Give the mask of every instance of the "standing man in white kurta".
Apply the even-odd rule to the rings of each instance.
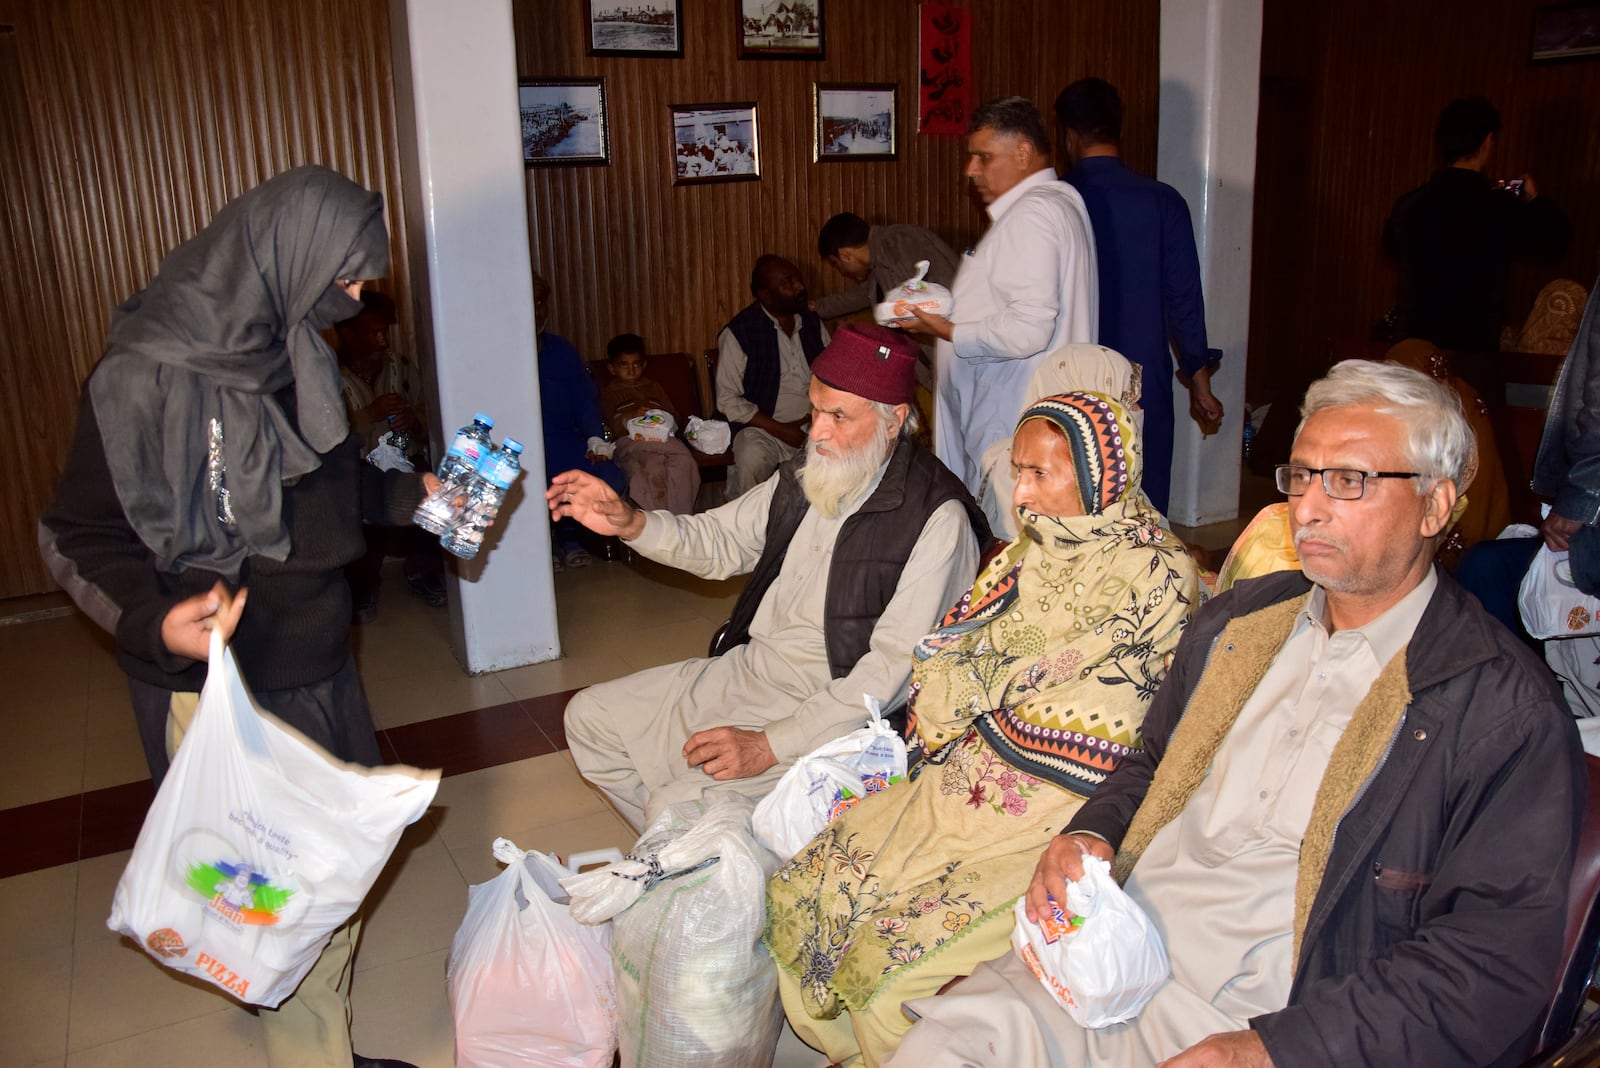
[[[1023,409],[1035,398],[1027,395],[1032,377],[1042,357],[1069,343],[1097,341],[1098,293],[1094,239],[1084,203],[1075,188],[1056,179],[1047,128],[1036,106],[1025,98],[1011,97],[985,104],[973,113],[968,133],[966,175],[987,208],[992,224],[975,249],[964,257],[953,286],[954,320],[916,311],[918,325],[907,328],[919,337],[937,339],[935,441],[937,455],[976,495],[995,530],[1013,530],[1009,494],[1000,500],[984,470],[984,456],[997,442],[1008,441]]]
[[[759,799],[797,757],[865,723],[864,694],[890,708],[904,700],[915,644],[969,586],[988,527],[956,476],[910,439],[918,348],[902,333],[877,326],[846,325],[812,364],[810,429],[806,450],[765,482],[723,507],[693,517],[637,510],[592,476],[575,471],[556,476],[547,495],[553,515],[572,516],[598,534],[619,536],[644,556],[711,579],[750,573],[718,655],[655,668],[583,690],[568,705],[564,724],[572,755],[583,777],[605,792],[630,823],[641,829],[669,802],[698,799],[711,786]]]

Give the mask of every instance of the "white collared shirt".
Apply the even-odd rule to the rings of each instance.
[[[1071,185],[1057,180],[1054,169],[1047,168],[1022,180],[987,207],[993,223],[976,248],[964,256],[953,287],[953,341],[937,345],[938,406],[935,426],[937,455],[975,493],[979,488],[982,455],[995,442],[1010,436],[1025,405],[1035,399],[1025,395],[1041,357],[1069,343],[1097,340],[1098,288],[1093,232],[1081,197]]]

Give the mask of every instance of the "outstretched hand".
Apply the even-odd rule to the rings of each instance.
[[[1092,835],[1072,834],[1053,837],[1040,858],[1026,894],[1026,912],[1029,919],[1036,923],[1049,912],[1051,897],[1061,908],[1063,913],[1067,912],[1067,882],[1079,880],[1083,874],[1082,858],[1086,854],[1097,856],[1109,863],[1114,858],[1114,851],[1108,843]]]
[[[724,780],[751,778],[776,765],[777,760],[765,733],[732,727],[720,727],[694,733],[687,741],[682,752],[690,767],[698,767],[713,779]]]
[[[210,631],[219,630],[224,642],[230,641],[245,607],[247,590],[243,589],[232,595],[219,580],[210,591],[190,597],[173,606],[164,618],[161,627],[161,638],[170,653],[199,661],[207,660],[210,652]]]
[[[589,473],[576,470],[570,470],[556,475],[545,495],[552,517],[556,519],[571,517],[590,530],[603,536],[616,536],[626,540],[637,538],[643,531],[645,523],[644,513],[620,497],[604,481]]]

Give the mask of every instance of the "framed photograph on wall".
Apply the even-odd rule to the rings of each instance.
[[[760,163],[756,105],[752,103],[669,105],[673,137],[673,172],[675,185],[760,179]]]
[[[740,59],[786,58],[819,60],[824,58],[823,0],[733,0],[741,28],[739,54]]]
[[[682,0],[587,0],[589,56],[641,56],[678,58],[683,55],[682,32]]]
[[[518,90],[524,165],[609,164],[609,126],[606,108],[604,78],[554,80],[520,80]]]
[[[1588,2],[1545,6],[1535,9],[1530,48],[1530,62],[1544,62],[1571,59],[1600,57],[1600,3]]]
[[[897,124],[896,117],[897,87],[893,84],[861,83],[816,83],[814,99],[814,162],[894,160],[897,153]]]

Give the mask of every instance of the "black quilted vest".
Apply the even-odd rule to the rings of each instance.
[[[747,358],[743,379],[742,395],[767,416],[772,416],[778,397],[781,375],[780,359],[775,325],[758,303],[752,303],[727,323],[726,327],[737,341]],[[822,336],[822,320],[809,310],[799,314],[799,338],[808,366],[815,360],[824,347]]]
[[[965,509],[980,550],[992,537],[985,517],[961,482],[928,451],[908,441],[900,441],[878,486],[859,510],[843,522],[834,545],[825,598],[824,631],[831,678],[843,678],[869,649],[872,632],[896,591],[904,566],[930,515],[946,501],[958,500]],[[771,502],[763,551],[716,645],[717,654],[749,641],[749,626],[763,597],[781,570],[791,540],[809,506],[795,475],[805,461],[803,453],[778,468],[779,481]]]

